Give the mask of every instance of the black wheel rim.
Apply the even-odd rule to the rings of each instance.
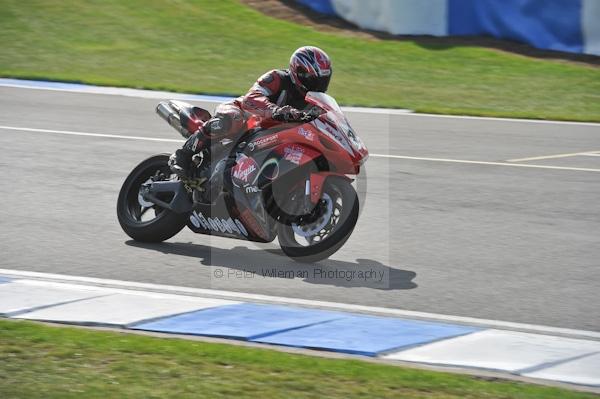
[[[141,198],[140,191],[142,185],[156,181],[167,180],[171,178],[171,173],[168,165],[159,164],[155,164],[139,172],[130,185],[127,191],[126,200],[126,214],[128,219],[135,224],[144,225],[150,224],[159,219],[165,210],[158,206]],[[172,193],[162,193],[158,198],[166,202],[171,202],[173,195]]]

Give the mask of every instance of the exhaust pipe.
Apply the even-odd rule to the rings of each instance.
[[[190,137],[192,133],[188,131],[186,127],[182,126],[180,114],[180,110],[174,107],[176,105],[169,101],[162,101],[157,105],[156,110],[157,114],[182,135],[186,139]]]

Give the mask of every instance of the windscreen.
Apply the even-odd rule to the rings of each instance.
[[[341,140],[336,134],[328,129],[324,129],[325,132],[330,134],[350,153],[352,153],[352,149],[355,151],[359,151],[365,148],[363,143],[350,126],[349,122],[343,113],[340,107],[334,98],[322,92],[308,92],[305,97],[305,100],[310,103],[322,108],[328,113],[328,119],[336,125],[339,130],[343,133],[345,140]]]
[[[328,111],[332,111],[337,113],[342,114],[341,109],[337,103],[334,98],[322,92],[313,92],[315,91],[306,93],[305,100],[308,102],[321,107]]]

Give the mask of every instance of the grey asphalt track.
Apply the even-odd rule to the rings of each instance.
[[[173,151],[178,143],[84,136],[0,129],[0,173],[3,178],[0,188],[0,268],[26,270],[306,298],[579,329],[600,330],[600,172],[372,157],[367,164],[368,187],[366,204],[354,234],[338,254],[317,266],[298,265],[277,254],[276,245],[261,246],[241,241],[195,235],[186,230],[164,244],[144,245],[130,241],[119,227],[114,209],[121,182],[136,164],[152,154]],[[372,154],[493,162],[555,154],[600,151],[600,126],[401,115],[380,115],[356,112],[348,115]],[[7,126],[171,139],[180,137],[153,113],[157,100],[105,95],[84,94],[0,87],[0,126]],[[599,156],[576,156],[524,162],[530,164],[600,169]],[[268,277],[274,272],[306,272],[305,277]],[[348,271],[375,271],[362,280]]]

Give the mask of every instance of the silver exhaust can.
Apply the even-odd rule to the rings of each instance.
[[[192,133],[187,130],[183,125],[182,127],[179,111],[178,109],[175,109],[170,101],[162,101],[157,105],[156,110],[157,114],[182,135],[186,139],[190,137]]]

